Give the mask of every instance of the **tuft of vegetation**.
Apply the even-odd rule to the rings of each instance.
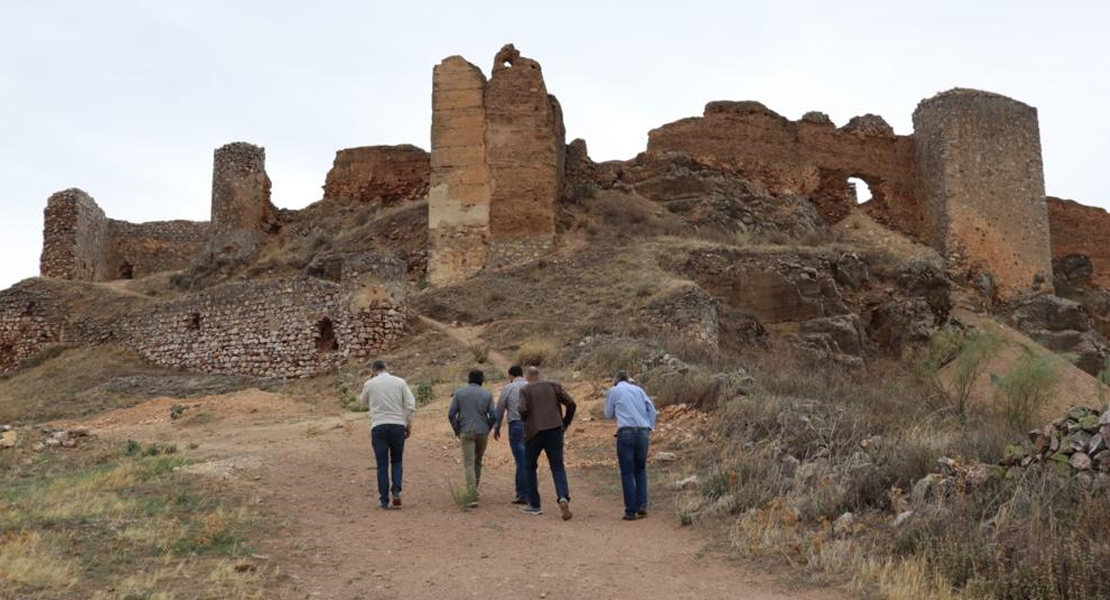
[[[547,339],[531,339],[522,343],[517,353],[517,363],[526,366],[550,366],[556,363],[560,355],[560,348],[554,341]]]
[[[1012,369],[1002,377],[992,374],[991,381],[995,387],[998,404],[1013,428],[1020,431],[1027,430],[1035,424],[1035,419],[1051,399],[1060,380],[1060,375],[1057,363],[1059,359],[1051,355],[1037,355],[1028,348],[1024,346],[1021,356],[1016,360]]]
[[[942,329],[922,347],[911,350],[908,355],[913,370],[921,381],[926,382],[936,396],[942,400],[942,404],[966,424],[969,413],[969,404],[974,384],[986,371],[990,362],[1003,346],[1003,339],[994,332],[977,329],[963,329],[949,326]],[[941,369],[952,363],[951,375],[946,378]]]
[[[423,406],[431,402],[434,398],[434,388],[430,383],[422,382],[417,385],[415,396],[418,407]]]
[[[487,362],[490,354],[490,348],[489,344],[482,342],[478,342],[467,346],[468,349],[474,362],[479,364],[483,364]]]
[[[478,495],[477,491],[465,485],[458,485],[449,482],[448,487],[450,495],[458,508],[463,511],[468,511],[474,508],[474,506],[478,499]]]

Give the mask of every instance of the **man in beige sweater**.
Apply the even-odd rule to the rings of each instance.
[[[415,398],[404,379],[387,373],[385,362],[378,360],[371,364],[371,378],[365,383],[360,399],[368,407],[371,421],[371,440],[377,466],[377,480],[379,492],[379,507],[383,510],[402,507],[403,454],[405,441],[411,434],[416,408]]]

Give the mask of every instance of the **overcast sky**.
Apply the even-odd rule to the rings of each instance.
[[[793,119],[810,109],[827,112],[839,126],[856,114],[881,113],[900,134],[911,133],[911,113],[919,100],[951,87],[974,87],[1002,93],[1039,107],[1048,193],[1110,207],[1110,179],[1104,172],[1110,152],[1110,4],[1095,2],[821,2],[571,1],[549,2],[201,1],[98,1],[0,0],[0,289],[38,272],[44,200],[54,191],[78,186],[91,194],[110,217],[134,221],[208,218],[213,148],[238,139],[265,146],[276,205],[296,208],[317,200],[336,149],[362,145],[412,143],[429,148],[431,69],[444,57],[459,53],[488,73],[496,50],[507,41],[542,63],[548,88],[562,102],[568,138],[585,137],[594,159],[628,159],[645,148],[648,129],[700,112],[713,99],[754,99]]]

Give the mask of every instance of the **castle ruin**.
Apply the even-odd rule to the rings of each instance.
[[[271,202],[264,148],[237,141],[214,152],[210,222],[129,223],[108,218],[89,194],[73,188],[50,196],[46,206],[41,274],[46,279],[98,282],[227,263],[249,263],[278,246],[281,229],[312,210],[345,210],[374,203],[396,207],[426,199],[426,234],[420,263],[406,265],[433,286],[450,286],[479,274],[532,263],[557,247],[561,204],[567,189],[606,172],[606,185],[618,184],[636,161],[677,155],[744,180],[770,198],[804,198],[828,226],[860,209],[883,226],[934,247],[962,276],[989,280],[991,293],[1004,303],[1052,289],[1053,262],[1078,253],[1091,258],[1094,283],[1110,285],[1110,260],[1099,224],[1110,223],[1105,211],[1054,199],[1046,201],[1036,108],[993,93],[958,88],[921,101],[913,115],[914,133],[898,136],[880,116],[862,114],[840,127],[816,110],[793,121],[753,101],[710,101],[702,114],[652,129],[644,155],[626,163],[592,163],[581,139],[567,146],[560,103],[547,90],[540,64],[506,44],[495,56],[489,77],[461,56],[448,57],[433,68],[430,153],[415,146],[370,146],[340,150],[325,181],[322,201],[303,211],[278,211]],[[113,323],[72,322],[44,312],[53,288],[43,283],[22,283],[0,300],[0,374],[50,344],[118,341],[158,363],[213,372],[234,372],[287,377],[308,375],[352,357],[366,357],[395,341],[404,333],[403,264],[389,277],[364,275],[351,266],[378,259],[334,255],[306,267],[304,276],[229,282],[150,304]],[[849,178],[863,179],[874,196],[858,206]]]

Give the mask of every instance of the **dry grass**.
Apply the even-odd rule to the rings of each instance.
[[[548,339],[530,339],[522,343],[516,354],[516,363],[526,366],[552,366],[557,365],[561,356],[561,348],[556,342]]]
[[[36,454],[27,462],[29,438],[19,447],[0,456],[0,598],[39,600],[85,597],[108,599],[127,598],[261,598],[266,573],[258,571],[240,572],[234,568],[249,555],[244,535],[258,525],[244,507],[244,500],[220,494],[196,478],[175,471],[186,462],[181,456],[138,452],[131,454],[96,441],[89,442],[78,452]]]

